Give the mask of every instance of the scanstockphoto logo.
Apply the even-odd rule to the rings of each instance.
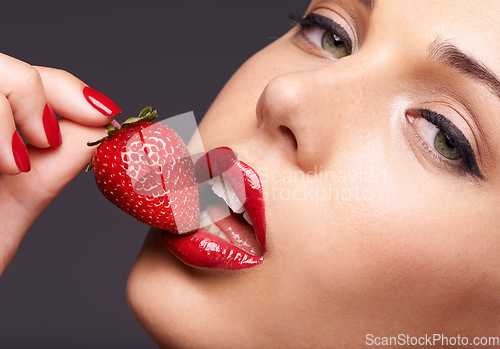
[[[458,335],[454,336],[447,336],[443,334],[426,334],[422,336],[413,336],[406,334],[400,334],[396,336],[377,336],[373,334],[367,334],[365,338],[365,344],[369,347],[377,348],[378,347],[388,348],[392,347],[396,348],[417,348],[421,349],[430,348],[440,348],[444,347],[461,348],[500,348],[500,337],[496,336],[490,337],[485,336],[472,338],[465,336]]]

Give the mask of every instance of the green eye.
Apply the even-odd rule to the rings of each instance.
[[[439,131],[436,136],[434,143],[436,151],[440,154],[446,158],[450,160],[456,160],[460,158],[459,150],[455,146],[453,141],[444,131]]]
[[[322,40],[322,47],[323,49],[336,57],[341,58],[345,57],[351,54],[345,42],[334,32],[330,31],[326,31],[323,35]]]

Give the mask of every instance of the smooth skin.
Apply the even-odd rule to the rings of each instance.
[[[2,125],[0,129],[0,173],[0,221],[2,222],[0,230],[0,276],[11,262],[25,234],[36,219],[63,188],[85,168],[94,150],[86,145],[89,139],[98,139],[107,134],[103,126],[111,122],[110,118],[101,114],[85,100],[82,91],[86,84],[66,71],[50,68],[33,66],[8,56],[0,54],[0,121]],[[62,143],[59,147],[50,147],[44,129],[42,118],[44,107],[47,102],[56,114],[62,117],[59,121]],[[31,168],[29,172],[21,173],[15,163],[12,147],[12,136],[16,128],[27,142]]]
[[[130,275],[127,289],[130,306],[147,332],[161,347],[204,348],[365,348],[366,335],[393,336],[401,333],[413,336],[440,333],[450,336],[497,336],[500,332],[500,135],[500,100],[490,85],[439,62],[429,52],[433,44],[447,41],[479,60],[499,77],[500,73],[500,5],[498,1],[439,0],[378,0],[371,11],[359,0],[313,0],[308,10],[337,21],[354,39],[353,55],[336,60],[307,41],[294,29],[249,59],[233,76],[216,99],[199,127],[206,148],[229,146],[261,176],[266,203],[268,252],[262,265],[247,270],[227,272],[193,269],[176,260],[162,245],[157,232],[152,230]],[[424,139],[429,127],[418,127],[407,117],[410,110],[427,107],[442,114],[464,133],[475,152],[484,180],[465,173],[460,165],[442,158]]]
[[[365,348],[366,335],[393,336],[401,333],[413,336],[440,333],[450,336],[497,336],[500,332],[500,172],[500,118],[500,101],[489,85],[433,60],[428,51],[434,42],[450,42],[487,65],[497,77],[500,73],[500,2],[492,0],[378,0],[371,11],[359,0],[313,0],[308,10],[337,21],[352,37],[355,46],[351,56],[336,60],[293,30],[249,59],[228,82],[199,126],[205,147],[229,146],[261,175],[266,203],[268,252],[261,266],[241,271],[198,270],[182,264],[163,247],[156,231],[150,233],[129,278],[127,293],[131,309],[147,332],[161,347],[206,348]],[[63,71],[34,67],[2,55],[0,91],[6,98],[0,106],[3,125],[0,148],[1,221],[0,272],[8,265],[29,226],[57,193],[84,167],[92,151],[85,144],[88,139],[99,139],[108,120],[87,104],[80,92],[85,84]],[[426,128],[419,128],[407,118],[409,109],[429,107],[445,115],[468,139],[476,155],[484,180],[465,173],[457,164],[445,160],[423,139]],[[31,172],[19,175],[9,148],[15,124],[30,144]],[[49,148],[40,119],[45,101],[64,119],[60,121],[63,145],[55,149]]]

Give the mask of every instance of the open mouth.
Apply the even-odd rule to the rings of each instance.
[[[252,221],[249,214],[246,210],[229,182],[220,177],[216,177],[208,181],[208,185],[205,186],[208,191],[205,195],[200,194],[200,197],[209,196],[216,197],[223,201],[221,204],[211,204],[201,211],[200,216],[200,225],[202,229],[231,243],[248,253],[255,256],[262,256],[263,252],[262,248],[257,240]]]
[[[260,264],[263,260],[265,251],[266,235],[264,204],[260,180],[256,172],[249,166],[241,161],[237,161],[233,151],[226,147],[212,149],[196,162],[195,171],[199,185],[200,201],[200,227],[195,233],[188,235],[177,235],[162,231],[163,242],[177,258],[189,265],[202,268],[233,269],[241,269],[250,267]]]

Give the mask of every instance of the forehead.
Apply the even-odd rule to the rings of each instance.
[[[430,12],[436,14],[446,13],[453,16],[457,14],[464,15],[467,17],[474,17],[478,15],[483,18],[490,19],[497,22],[500,8],[498,0],[483,0],[479,1],[463,0],[311,0],[311,6],[325,5],[332,4],[340,4],[347,8],[353,8],[359,5],[364,7],[385,8],[396,8],[400,6],[409,10],[421,12]]]
[[[442,41],[450,41],[468,53],[478,58],[496,71],[500,73],[500,0],[483,0],[479,1],[463,0],[313,0],[308,11],[313,11],[318,8],[325,8],[336,12],[339,10],[352,17],[360,27],[360,31],[368,35],[375,34],[380,38],[404,42],[408,40],[415,40],[427,45],[436,39]],[[365,4],[370,2],[374,4],[372,10],[368,11]]]

